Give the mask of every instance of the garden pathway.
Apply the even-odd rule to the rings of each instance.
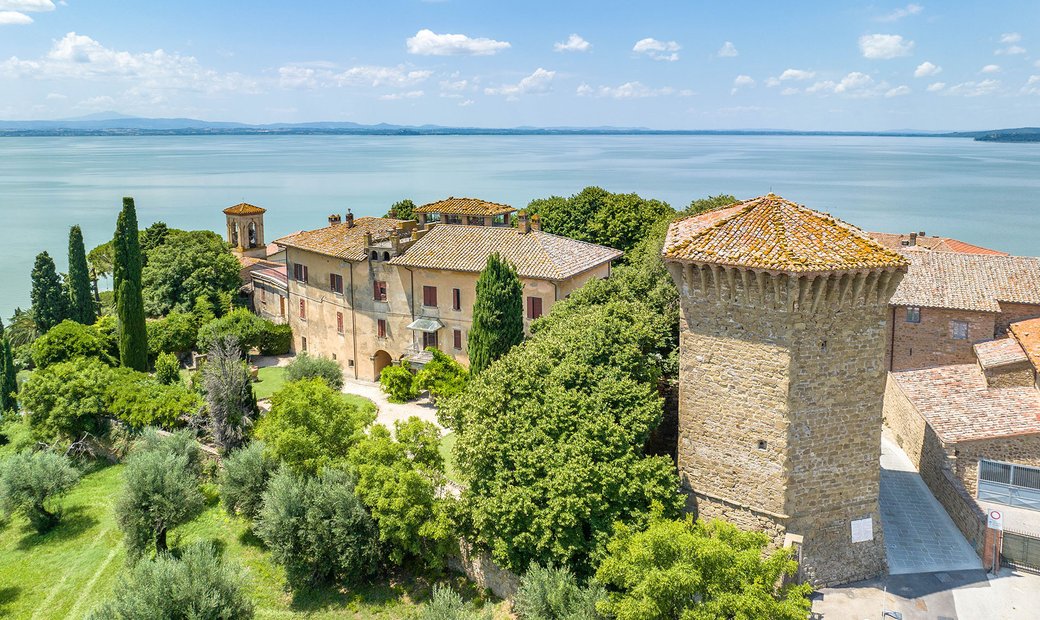
[[[376,422],[383,424],[392,429],[395,421],[402,421],[413,415],[423,420],[437,424],[436,413],[436,408],[426,400],[403,403],[391,403],[381,389],[378,383],[348,378],[344,380],[343,392],[360,396],[370,399],[377,405],[377,417]],[[447,431],[442,428],[442,433]]]

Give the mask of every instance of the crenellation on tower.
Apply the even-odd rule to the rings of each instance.
[[[878,506],[881,412],[885,375],[887,303],[907,266],[905,258],[871,241],[861,231],[830,217],[771,195],[674,222],[664,248],[664,258],[680,292],[681,308],[678,465],[689,508],[701,518],[720,518],[770,534],[775,547],[798,539],[804,573],[817,585],[842,583],[876,576],[886,569]]]

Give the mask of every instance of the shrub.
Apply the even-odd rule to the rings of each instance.
[[[23,407],[28,413],[29,422],[35,438],[40,441],[47,442],[76,440],[86,433],[100,435],[104,430],[104,417],[107,413],[105,394],[114,370],[96,360],[80,358],[72,361],[60,363],[35,371],[21,388],[20,395]]]
[[[596,604],[606,595],[601,586],[582,587],[573,573],[564,568],[546,568],[534,563],[521,578],[514,600],[514,610],[520,620],[594,620],[603,617],[597,613]]]
[[[169,433],[163,432],[154,428],[145,428],[133,443],[132,450],[136,452],[156,452],[184,457],[188,470],[193,473],[196,477],[201,476],[205,459],[204,453],[193,431],[189,429],[184,429]]]
[[[601,612],[618,620],[640,620],[647,618],[766,618],[778,620],[800,620],[807,617],[811,606],[809,598],[812,588],[807,584],[784,583],[783,576],[793,576],[798,568],[788,549],[781,549],[765,556],[768,538],[763,532],[745,532],[723,521],[695,522],[689,514],[684,520],[669,520],[655,518],[643,532],[620,523],[607,548],[607,556],[596,571],[596,580],[607,588],[609,596],[601,605]]]
[[[291,350],[292,344],[292,330],[290,324],[276,324],[272,322],[266,322],[265,328],[262,332],[258,343],[258,347],[262,355],[285,355]]]
[[[438,585],[433,588],[431,600],[421,607],[417,615],[417,620],[492,620],[493,612],[490,606],[486,605],[481,610],[474,610],[453,590],[448,587]]]
[[[182,419],[197,412],[201,404],[200,397],[181,384],[164,385],[146,374],[122,368],[113,371],[111,380],[105,392],[105,402],[109,413],[136,429],[152,426],[157,426],[168,429],[177,426]]]
[[[416,559],[432,567],[440,567],[453,539],[453,529],[446,504],[452,500],[437,497],[437,489],[444,483],[444,465],[439,450],[439,429],[431,423],[413,417],[395,424],[396,441],[385,425],[375,425],[351,453],[350,460],[358,477],[356,493],[378,523],[380,540],[388,547],[390,561],[400,565],[412,565]]]
[[[232,311],[222,317],[211,321],[205,324],[198,330],[197,343],[199,350],[208,351],[214,347],[219,340],[229,337],[233,338],[242,353],[244,358],[252,348],[258,346],[265,331],[268,322],[245,309],[240,308]]]
[[[224,461],[224,467],[220,477],[220,494],[226,511],[230,514],[239,514],[251,520],[256,519],[262,505],[263,496],[270,478],[276,468],[276,462],[266,455],[264,443],[258,441],[254,441],[232,452]]]
[[[469,377],[469,372],[460,364],[452,358],[435,347],[429,347],[425,349],[433,355],[433,359],[424,365],[414,377],[414,386],[417,391],[427,390],[431,398],[435,400],[456,395],[464,389]]]
[[[355,405],[320,379],[309,379],[288,384],[272,396],[270,411],[261,418],[256,430],[256,436],[264,441],[271,455],[298,472],[316,473],[325,467],[341,461],[364,435],[364,429],[375,420],[375,407]]]
[[[343,372],[338,363],[328,358],[317,356],[310,356],[305,351],[286,366],[286,380],[290,382],[314,378],[322,378],[332,389],[339,390],[344,385]]]
[[[79,478],[79,473],[72,465],[68,458],[47,450],[33,453],[21,452],[9,457],[0,464],[0,504],[6,513],[20,511],[26,516],[34,529],[40,533],[48,531],[59,521],[60,515],[53,505],[54,501],[73,487]]]
[[[202,370],[209,416],[209,428],[213,439],[225,453],[243,444],[258,412],[250,374],[232,337],[226,336],[215,341]]]
[[[83,325],[71,320],[64,320],[36,340],[32,346],[32,355],[35,365],[40,368],[78,358],[92,358],[113,366],[115,362],[109,352],[113,344],[92,326]]]
[[[204,499],[199,487],[198,474],[192,470],[189,457],[179,451],[179,447],[160,439],[154,448],[143,446],[134,451],[128,459],[124,473],[124,489],[115,506],[116,520],[123,532],[128,555],[132,559],[140,558],[152,544],[158,554],[167,551],[167,533],[171,529],[194,518],[202,509]]]
[[[195,317],[189,313],[179,312],[173,312],[164,318],[148,321],[147,326],[148,340],[150,352],[153,357],[161,353],[182,353],[191,351],[196,342],[198,334],[198,324]]]
[[[163,619],[248,619],[254,616],[253,604],[248,595],[246,575],[240,566],[224,562],[211,543],[199,543],[186,548],[180,559],[165,553],[150,561],[137,563],[128,574],[120,578],[111,600],[101,606],[90,615],[91,620],[137,620],[142,618]]]
[[[376,526],[353,492],[353,484],[344,472],[331,468],[316,477],[304,477],[283,467],[270,481],[256,527],[257,532],[271,550],[273,558],[285,567],[288,582],[295,588],[331,583],[356,584],[374,573],[379,558]]]
[[[387,394],[389,402],[402,403],[417,398],[418,392],[415,386],[414,377],[409,369],[401,365],[392,364],[382,369],[380,376],[380,384],[382,391]]]
[[[180,382],[180,363],[176,355],[172,353],[160,353],[156,361],[155,368],[155,378],[157,382],[163,385],[172,385]]]

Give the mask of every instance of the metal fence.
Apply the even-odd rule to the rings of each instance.
[[[1040,510],[1040,468],[1030,467],[995,461],[979,460],[978,499],[1034,510]]]
[[[1002,564],[1017,569],[1031,572],[1040,573],[1040,538],[1030,534],[1009,530],[1005,528],[1003,532],[1003,539],[1001,553]]]

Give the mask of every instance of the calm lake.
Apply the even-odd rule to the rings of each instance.
[[[998,144],[946,138],[735,136],[165,136],[131,137],[0,138],[0,315],[6,319],[16,306],[29,306],[29,276],[35,255],[45,249],[54,256],[60,271],[65,271],[68,227],[81,225],[88,249],[110,238],[123,195],[135,196],[141,227],[160,220],[174,227],[224,230],[222,208],[244,201],[268,208],[266,228],[269,240],[290,232],[324,225],[328,214],[352,209],[355,215],[382,215],[394,201],[409,197],[419,204],[450,196],[472,196],[522,207],[536,197],[573,194],[589,185],[661,199],[681,208],[697,197],[727,192],[743,199],[771,191],[869,230],[893,232],[925,231],[1023,255],[1040,255],[1040,144]]]

